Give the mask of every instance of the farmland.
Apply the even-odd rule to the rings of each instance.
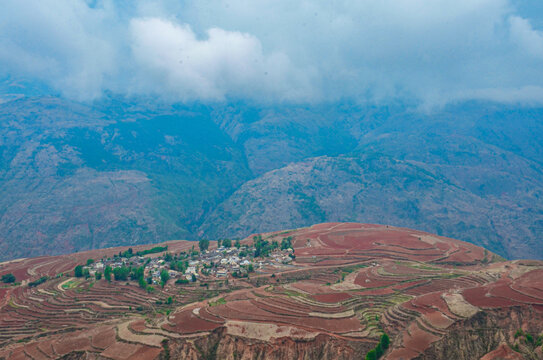
[[[390,337],[390,345],[383,354],[384,359],[480,358],[491,359],[510,353],[525,358],[542,357],[541,345],[518,336],[518,329],[536,339],[543,331],[543,262],[525,260],[507,261],[476,245],[413,230],[381,225],[349,223],[327,223],[299,229],[252,235],[238,244],[241,251],[256,252],[249,257],[256,269],[240,278],[231,272],[196,271],[199,276],[192,281],[165,280],[164,286],[142,287],[133,279],[119,281],[89,276],[74,277],[74,268],[95,259],[107,263],[120,262],[128,247],[96,250],[68,255],[17,260],[0,264],[0,275],[13,274],[17,282],[0,286],[0,359],[46,359],[63,357],[82,358],[91,355],[111,359],[143,359],[163,357],[248,359],[253,358],[362,358],[377,345],[383,333]],[[171,241],[160,245],[161,253],[146,251],[156,245],[134,247],[130,252],[141,254],[142,263],[168,267],[168,263],[160,260],[192,253],[194,258],[205,259],[220,253],[217,242],[210,242],[208,252],[195,253],[195,242]],[[294,254],[288,262],[277,261],[285,258],[280,248],[262,256],[256,242],[280,243],[287,238]],[[468,335],[480,345],[474,347],[467,344]],[[460,345],[453,347],[444,345],[454,342]]]

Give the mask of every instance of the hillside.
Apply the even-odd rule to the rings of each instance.
[[[252,233],[304,226],[323,221],[352,221],[386,223],[414,228],[473,242],[508,258],[543,258],[543,248],[539,240],[543,234],[543,149],[539,140],[543,135],[540,109],[516,109],[485,103],[463,103],[427,115],[402,106],[366,107],[350,104],[269,107],[245,104],[183,105],[166,105],[148,98],[132,99],[109,97],[93,103],[82,104],[55,97],[20,95],[0,103],[0,259],[57,254],[111,246],[132,245],[176,239],[223,238],[243,238]]]
[[[279,227],[287,228],[305,226],[314,222],[331,221],[368,221],[376,223],[389,223],[461,238],[513,258],[519,258],[526,254],[532,258],[543,252],[543,245],[537,237],[539,230],[536,225],[543,221],[541,202],[530,185],[540,186],[542,178],[539,173],[528,166],[522,170],[531,173],[520,181],[511,181],[511,187],[518,186],[524,188],[511,194],[496,195],[491,192],[501,191],[499,186],[511,179],[513,171],[501,174],[499,182],[488,179],[480,180],[485,176],[494,177],[486,166],[478,170],[463,164],[463,170],[407,160],[400,160],[381,154],[361,154],[356,156],[318,157],[287,165],[283,168],[271,171],[244,184],[212,212],[201,227],[202,233],[214,238],[243,235],[254,232],[275,230]],[[485,185],[496,187],[484,195],[461,185],[475,178]]]
[[[1,161],[0,180],[0,247],[2,259],[60,253],[128,244],[138,244],[180,238],[193,238],[192,229],[193,223],[198,223],[207,209],[247,179],[249,175],[243,155],[226,135],[199,114],[183,113],[156,115],[152,113],[126,115],[120,108],[116,114],[99,112],[91,108],[52,98],[33,100],[24,99],[2,104],[0,112]]]
[[[0,264],[0,275],[13,274],[20,283],[0,287],[0,359],[71,358],[149,359],[170,357],[193,359],[213,358],[236,359],[264,358],[269,359],[299,358],[332,359],[362,358],[378,347],[384,359],[471,359],[497,360],[506,356],[513,359],[542,358],[543,312],[543,264],[539,261],[505,261],[486,249],[464,242],[405,228],[355,223],[326,223],[304,228],[254,235],[240,242],[240,248],[217,248],[217,243],[211,242],[208,253],[191,253],[195,243],[186,241],[171,241],[151,250],[150,246],[113,248],[52,257],[25,259]],[[176,281],[175,274],[163,287],[138,284],[138,280],[74,277],[73,268],[80,263],[93,271],[99,264],[110,263],[119,270],[130,263],[140,263],[148,271],[177,268],[179,259],[200,261],[195,281]],[[214,256],[231,261],[236,253],[255,267],[239,274],[240,268],[221,260],[214,263],[227,271],[227,276],[206,265]],[[269,252],[275,240],[279,247]]]

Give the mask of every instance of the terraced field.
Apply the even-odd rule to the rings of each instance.
[[[380,335],[387,333],[392,343],[383,355],[384,359],[434,359],[438,358],[497,359],[506,355],[529,359],[542,357],[541,346],[531,345],[518,336],[519,329],[537,336],[543,332],[543,263],[536,261],[506,261],[482,248],[463,242],[412,230],[378,225],[334,223],[317,225],[307,228],[259,235],[272,242],[291,235],[296,258],[293,265],[279,271],[264,267],[244,280],[232,279],[177,285],[172,282],[150,294],[133,282],[76,279],[68,275],[74,266],[90,257],[98,258],[116,253],[124,249],[108,249],[65,256],[30,259],[0,264],[0,275],[10,272],[23,281],[20,285],[0,288],[0,359],[44,359],[59,358],[68,354],[74,358],[96,355],[111,359],[192,358],[248,359],[253,358],[361,358],[378,343]],[[194,243],[178,241],[168,243],[170,252],[189,250]],[[34,287],[28,283],[47,275],[49,280]],[[252,236],[241,243],[252,243]]]

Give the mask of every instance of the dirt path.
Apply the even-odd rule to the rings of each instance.
[[[129,342],[133,342],[147,345],[157,347],[161,347],[161,342],[167,338],[159,335],[152,334],[148,335],[141,335],[133,333],[129,328],[129,324],[135,320],[131,320],[117,325],[117,334],[120,339]]]

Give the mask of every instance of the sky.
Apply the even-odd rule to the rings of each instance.
[[[154,96],[172,102],[242,100],[270,103],[319,103],[344,100],[377,103],[405,101],[434,106],[465,100],[489,100],[504,103],[539,105],[543,104],[543,6],[540,0],[347,0],[328,1],[256,0],[201,1],[177,0],[120,1],[108,0],[3,0],[0,16],[0,76],[40,80],[68,98],[84,101],[93,100],[108,92],[131,96]]]

